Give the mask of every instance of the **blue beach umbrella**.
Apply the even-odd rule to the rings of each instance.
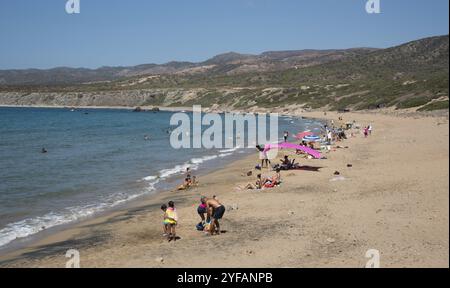
[[[318,136],[314,135],[309,135],[304,137],[303,136],[303,140],[309,142],[314,142],[319,141],[322,139]]]

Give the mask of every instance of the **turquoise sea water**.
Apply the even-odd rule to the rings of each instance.
[[[121,205],[133,199],[154,193],[182,183],[184,170],[189,166],[195,174],[221,167],[249,153],[255,153],[255,149],[173,149],[170,145],[170,131],[176,127],[169,125],[172,112],[148,112],[134,113],[129,110],[105,109],[78,109],[74,111],[66,109],[20,108],[0,108],[0,246],[6,245],[17,238],[23,238],[54,226],[70,223]],[[311,120],[303,120],[286,117],[279,120],[279,135],[285,130],[295,133],[307,129],[319,129],[319,124]],[[46,149],[48,153],[41,153],[42,148]]]

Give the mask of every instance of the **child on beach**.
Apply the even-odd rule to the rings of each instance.
[[[168,240],[169,242],[173,240],[176,241],[176,227],[178,220],[178,216],[176,211],[174,202],[170,201],[168,204],[168,207],[166,211],[166,216],[165,223],[167,223]]]
[[[163,220],[163,237],[166,237],[168,234],[168,224],[170,224],[166,221],[167,219],[167,212],[166,214],[167,209],[167,205],[165,204],[164,203],[161,207],[161,209],[164,213]]]
[[[206,197],[204,196],[202,196],[200,200],[201,202],[197,209],[197,211],[202,221],[202,222],[200,223],[205,224],[206,220],[207,220],[205,216],[207,213]]]

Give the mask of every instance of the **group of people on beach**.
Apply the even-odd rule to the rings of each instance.
[[[201,222],[197,224],[196,228],[200,231],[203,231],[210,235],[220,235],[221,233],[220,224],[219,220],[223,218],[226,209],[224,205],[220,203],[216,196],[209,198],[203,195],[200,200],[200,204],[197,209],[197,212],[201,219]],[[179,239],[176,234],[176,229],[178,222],[178,215],[173,201],[169,201],[167,205],[164,204],[160,207],[163,212],[163,237],[166,237],[169,242]]]
[[[276,174],[270,177],[263,177],[262,174],[257,174],[257,178],[255,182],[256,183],[250,183],[243,187],[239,187],[239,186],[236,188],[250,190],[269,189],[281,184],[281,170],[280,168],[276,168],[275,173]]]
[[[261,161],[261,165],[258,164],[255,168],[260,171],[263,167],[271,168],[276,173],[271,176],[263,176],[260,172],[256,177],[256,182],[248,184],[242,187],[236,187],[240,190],[244,189],[248,190],[271,189],[281,184],[281,171],[284,170],[298,169],[302,166],[293,159],[291,160],[288,155],[284,155],[279,164],[273,166],[265,150],[260,144],[255,147],[259,153],[259,157]],[[211,197],[201,196],[197,212],[201,220],[196,226],[197,230],[206,232],[209,235],[218,235],[222,232],[219,221],[223,218],[226,209],[224,205],[220,203],[216,196]],[[164,213],[163,226],[164,236],[170,241],[177,241],[176,231],[176,227],[178,223],[178,216],[176,211],[174,202],[171,201],[167,204],[162,205],[161,208]],[[324,125],[325,134],[321,141],[325,145],[331,145],[332,143],[347,139],[345,132],[348,128],[338,127],[337,129],[334,125],[334,121],[332,121],[330,126]],[[187,168],[184,183],[179,186],[177,190],[186,190],[199,184],[195,176],[191,176],[190,168]],[[367,125],[363,130],[364,137],[368,137],[372,132],[372,125]],[[316,149],[313,141],[307,142],[303,140],[299,145],[303,145],[312,149]],[[284,141],[287,142],[290,132],[284,131]],[[297,150],[296,155],[304,154],[303,151]],[[249,171],[246,176],[251,176],[253,171]],[[355,122],[352,127],[355,128]]]
[[[196,176],[191,176],[190,168],[188,167],[186,170],[186,176],[184,180],[184,183],[179,186],[178,186],[177,190],[179,191],[183,190],[187,190],[190,188],[198,186],[198,184],[199,184],[197,179]]]
[[[197,224],[197,230],[201,231],[205,231],[211,235],[221,235],[220,223],[219,222],[223,217],[226,210],[225,206],[220,203],[216,196],[209,198],[203,195],[200,200],[200,204],[197,209],[197,212],[201,218],[201,222]]]
[[[209,235],[220,235],[221,232],[219,220],[223,217],[226,210],[225,206],[221,204],[216,196],[209,198],[203,195],[200,200],[200,204],[197,209],[197,211],[202,221],[196,225],[197,230],[206,232]],[[176,227],[178,223],[178,215],[176,211],[175,204],[172,200],[166,204],[161,205],[161,210],[164,212],[163,217],[163,236],[166,237],[169,242],[177,240],[176,231]],[[177,190],[186,190],[199,184],[195,176],[191,176],[191,172],[190,168],[186,168],[186,175],[184,184],[180,186]]]

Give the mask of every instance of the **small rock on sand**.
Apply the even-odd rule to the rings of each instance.
[[[159,263],[163,263],[164,262],[164,258],[162,257],[158,257],[154,260]]]

